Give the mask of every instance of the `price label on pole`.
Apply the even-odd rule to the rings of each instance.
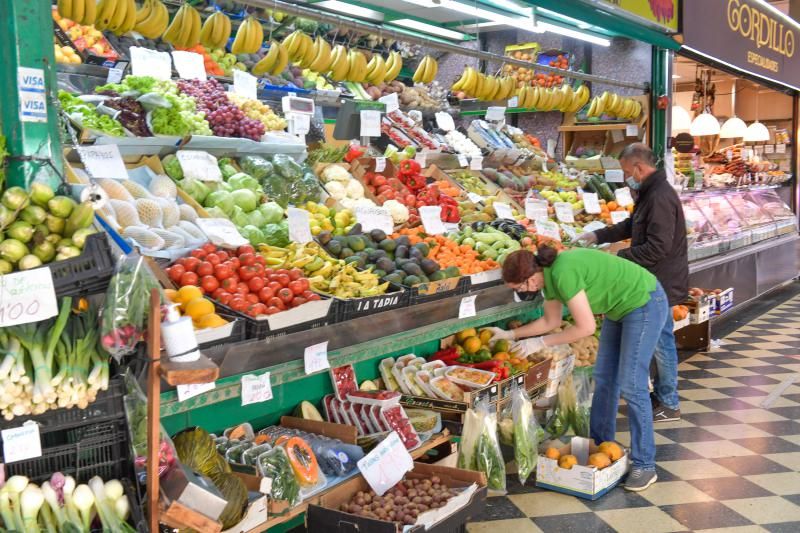
[[[535,223],[536,233],[541,236],[555,240],[561,243],[560,229],[558,225],[554,222],[547,220],[536,220]]]
[[[170,80],[172,75],[172,62],[170,54],[165,52],[160,52],[145,48],[133,46],[129,50],[129,54],[131,61],[131,73],[135,76],[149,76],[159,80]]]
[[[91,177],[96,178],[128,179],[128,173],[118,147],[115,143],[106,145],[95,145],[83,147],[78,147],[78,154],[85,167],[86,170]]]
[[[771,154],[775,152],[775,145],[769,144],[765,145],[764,146],[764,153],[769,154]]]
[[[545,200],[539,200],[532,198],[527,198],[525,201],[525,210],[526,216],[530,221],[544,220],[548,220],[548,202]]]
[[[392,93],[385,96],[380,97],[379,101],[385,104],[385,111],[387,114],[399,109],[398,97],[397,93]]]
[[[486,111],[485,117],[487,121],[500,121],[504,120],[506,111],[506,107],[498,106],[489,106]]]
[[[630,191],[629,187],[623,187],[614,191],[615,197],[619,206],[623,207],[627,207],[629,205],[633,205],[633,200]]]
[[[18,427],[2,430],[0,434],[3,446],[3,458],[5,463],[10,463],[40,457],[42,455],[39,425],[33,421],[28,421]]]
[[[601,210],[597,193],[588,193],[584,192],[583,194],[584,210],[589,214],[599,214]]]
[[[181,402],[209,391],[215,389],[215,382],[211,382],[198,384],[178,385],[176,386],[177,391],[178,401]]]
[[[271,379],[270,372],[265,373],[257,376],[251,374],[242,376],[241,381],[241,405],[244,406],[251,404],[264,402],[273,399],[273,392],[271,386]]]
[[[309,213],[302,209],[290,207],[287,210],[287,219],[289,235],[290,240],[302,244],[309,243],[312,239],[312,235],[310,229]]]
[[[233,92],[240,95],[254,100],[257,99],[257,78],[247,72],[234,69],[233,72]]]
[[[359,112],[360,116],[360,136],[365,137],[380,137],[381,133],[380,126],[381,116],[381,112],[377,110],[362,110]]]
[[[205,82],[207,78],[204,63],[203,56],[194,52],[182,51],[172,51],[172,57],[174,65],[179,77],[185,79],[197,79]]]
[[[5,327],[44,320],[58,314],[58,308],[50,267],[42,267],[31,270],[7,274],[0,276],[0,327]]]
[[[560,222],[568,223],[569,224],[574,223],[574,213],[573,208],[571,203],[567,202],[556,202],[554,206],[556,217]]]
[[[180,164],[185,178],[192,179],[196,179],[200,181],[209,181],[218,182],[222,181],[222,175],[216,157],[204,151],[198,150],[178,150],[175,155]]]
[[[472,170],[482,170],[483,166],[483,157],[481,156],[473,156],[470,160],[469,168]]]
[[[456,129],[453,118],[450,114],[443,112],[437,112],[435,115],[435,119],[438,127],[442,130],[446,132],[452,131]]]
[[[307,347],[304,352],[304,363],[305,371],[306,375],[330,368],[327,349],[328,345],[328,341],[323,342]]]
[[[388,235],[394,232],[394,226],[390,211],[386,207],[356,206],[355,211],[356,220],[361,225],[364,232],[372,231],[374,229],[379,229]]]
[[[476,316],[476,299],[477,295],[470,295],[462,298],[460,303],[459,310],[459,319],[469,318]]]
[[[625,220],[629,218],[629,213],[626,211],[614,211],[610,212],[610,214],[613,225]]]
[[[497,220],[498,219],[504,219],[515,220],[511,209],[509,205],[505,203],[499,202],[494,202],[493,206],[495,210]]]
[[[388,490],[397,484],[405,475],[409,471],[413,469],[413,459],[400,439],[396,431],[393,431],[371,451],[356,463],[359,470],[367,482],[377,495],[381,496]]]
[[[444,234],[446,229],[441,219],[441,206],[421,206],[419,210],[421,220],[426,233],[432,235]]]
[[[229,219],[215,218],[197,218],[196,223],[209,239],[212,244],[228,248],[234,248],[250,243],[239,232],[235,225]]]
[[[628,124],[625,129],[625,133],[626,137],[638,137],[639,130],[637,125],[635,124]]]
[[[519,100],[517,96],[514,96],[507,101],[507,104],[508,108],[514,108],[518,107]]]
[[[782,143],[780,144],[776,144],[775,147],[775,153],[782,154],[786,153],[786,145]]]

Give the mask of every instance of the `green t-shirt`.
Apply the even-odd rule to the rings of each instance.
[[[646,304],[650,298],[650,294],[656,287],[656,279],[654,275],[635,263],[601,251],[589,249],[574,249],[560,253],[551,267],[544,268],[544,297],[548,300],[556,300],[565,304],[583,289],[586,294],[591,308],[594,314],[603,314],[612,320],[618,321],[632,311]]]

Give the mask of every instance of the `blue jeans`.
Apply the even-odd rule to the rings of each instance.
[[[592,403],[590,423],[590,434],[596,443],[615,440],[617,408],[620,395],[627,402],[631,437],[631,452],[630,457],[633,467],[646,470],[655,470],[655,449],[652,410],[648,388],[649,366],[669,309],[666,294],[658,283],[656,289],[650,293],[650,300],[643,306],[630,312],[619,321],[605,319],[602,327],[597,358],[594,371],[595,388]]]
[[[678,358],[673,329],[674,325],[672,313],[668,311],[663,330],[662,328],[654,354],[657,372],[656,378],[654,382],[654,393],[660,403],[674,410],[679,409],[678,382]]]

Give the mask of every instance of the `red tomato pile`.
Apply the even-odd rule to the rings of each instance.
[[[228,251],[217,247],[212,244],[206,244],[200,248],[193,250],[189,256],[180,259],[165,270],[172,281],[180,286],[192,285],[197,286],[207,295],[235,310],[253,317],[274,314],[303,304],[309,301],[319,300],[321,296],[309,290],[309,280],[304,277],[301,269],[274,269],[266,267],[264,257],[256,252],[252,246],[248,245],[241,246],[234,251]]]

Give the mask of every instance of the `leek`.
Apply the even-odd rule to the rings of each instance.
[[[36,533],[39,531],[38,522],[38,517],[39,511],[44,502],[44,496],[40,488],[33,484],[28,484],[20,496],[20,502],[24,524],[23,531],[27,533]]]

